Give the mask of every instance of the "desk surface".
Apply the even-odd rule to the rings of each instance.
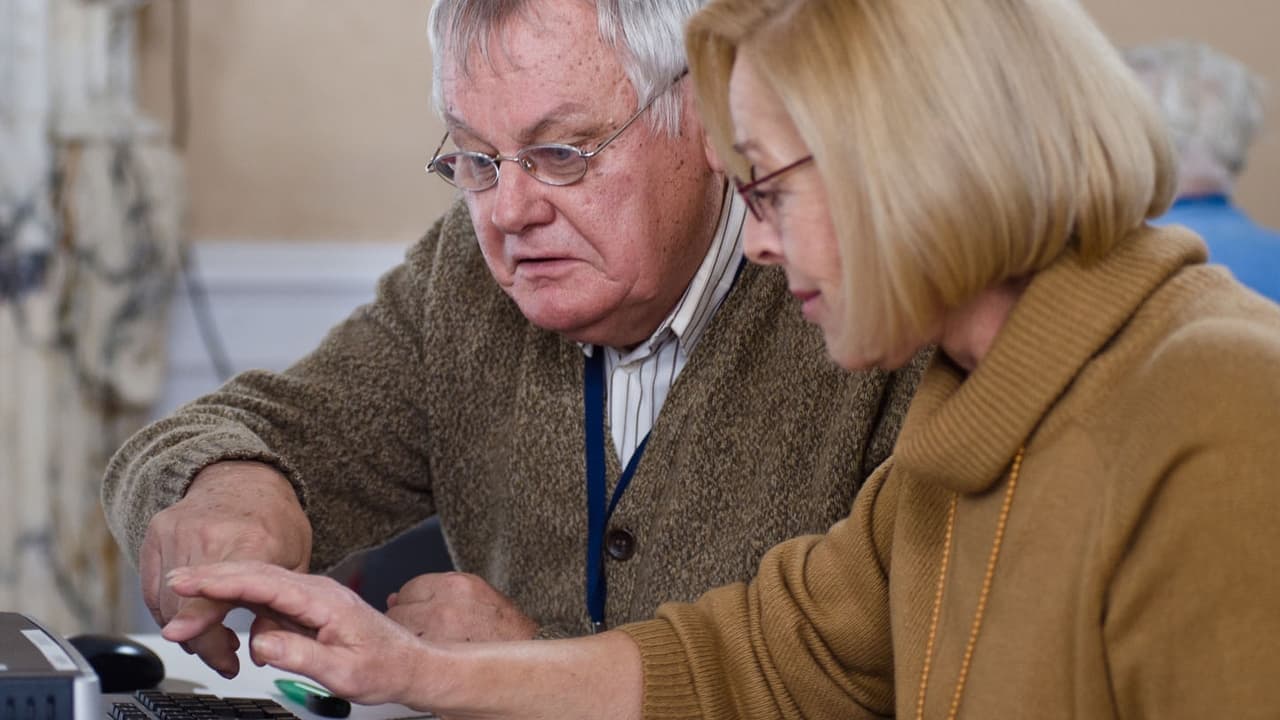
[[[166,670],[166,678],[160,688],[172,692],[206,692],[225,697],[241,697],[272,698],[304,720],[332,720],[310,712],[300,705],[284,697],[274,686],[274,680],[281,678],[298,678],[299,676],[273,668],[256,666],[249,657],[247,633],[240,633],[240,673],[234,679],[226,679],[208,667],[197,656],[189,655],[176,644],[163,639],[159,634],[141,634],[131,636],[155,651],[163,660]],[[352,703],[351,720],[405,720],[434,717],[397,704],[369,706]]]

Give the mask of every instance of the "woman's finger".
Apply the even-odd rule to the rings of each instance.
[[[174,592],[187,597],[202,597],[257,609],[269,609],[279,616],[276,620],[286,620],[294,624],[296,629],[314,630],[325,626],[336,616],[351,609],[353,604],[360,604],[358,597],[331,579],[305,575],[262,563],[218,563],[210,565],[176,570],[169,575],[169,586]],[[166,626],[166,635],[169,639],[184,640],[189,628]]]

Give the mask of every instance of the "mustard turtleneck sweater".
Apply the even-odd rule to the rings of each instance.
[[[936,358],[914,400],[893,456],[860,493],[851,516],[825,534],[785,542],[766,555],[753,582],[712,590],[694,605],[666,604],[655,621],[623,627],[640,646],[645,670],[645,717],[786,718],[946,717],[954,705],[960,718],[1139,718],[1275,717],[1280,711],[1280,343],[1280,308],[1239,286],[1222,267],[1204,266],[1200,240],[1181,229],[1143,229],[1098,263],[1086,266],[1070,253],[1034,278],[977,370],[967,376],[944,358]],[[1026,449],[1010,493],[1011,467],[1020,447]]]

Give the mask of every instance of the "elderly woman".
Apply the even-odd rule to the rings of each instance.
[[[1171,201],[1175,170],[1161,122],[1120,58],[1072,0],[717,0],[698,15],[688,31],[692,72],[721,158],[750,174],[740,186],[756,217],[746,244],[753,261],[782,264],[806,317],[822,327],[833,359],[845,367],[896,366],[929,342],[941,349],[913,404],[894,456],[860,494],[851,516],[824,535],[794,539],[767,554],[753,583],[714,590],[692,605],[665,605],[656,620],[582,640],[510,645],[426,645],[361,605],[330,581],[259,566],[227,565],[182,570],[169,579],[175,591],[266,607],[251,646],[257,660],[307,674],[360,701],[396,700],[458,717],[1118,718],[1274,716],[1280,706],[1280,485],[1280,309],[1239,286],[1224,269],[1205,266],[1203,244],[1188,232],[1147,226]],[[180,641],[201,629],[179,618],[164,631]]]

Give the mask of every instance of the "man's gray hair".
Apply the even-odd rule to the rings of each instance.
[[[1202,43],[1176,40],[1134,47],[1124,51],[1125,59],[1151,91],[1168,125],[1176,147],[1182,176],[1215,181],[1229,193],[1236,176],[1243,170],[1248,150],[1262,124],[1264,86],[1261,79],[1240,62]]]
[[[684,23],[706,0],[595,0],[598,33],[606,46],[614,48],[641,105],[668,88],[673,80],[684,70],[686,62],[683,35]],[[432,99],[437,112],[443,112],[443,97],[440,71],[447,54],[465,76],[474,48],[486,62],[491,62],[489,42],[491,36],[515,19],[537,22],[537,0],[436,0],[430,12],[428,29],[434,65]],[[652,108],[652,126],[674,135],[679,131],[681,106],[680,93],[671,93],[656,100]]]

